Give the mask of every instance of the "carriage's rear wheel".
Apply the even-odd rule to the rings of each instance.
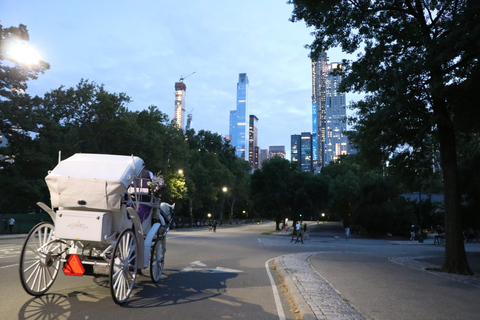
[[[159,283],[164,267],[165,254],[166,250],[165,244],[166,238],[157,238],[155,241],[153,246],[151,250],[150,265],[150,272],[151,278],[154,283]]]
[[[133,289],[137,272],[138,259],[137,255],[138,251],[138,245],[133,230],[129,229],[125,229],[118,238],[115,244],[110,264],[110,273],[109,277],[111,294],[115,303],[122,304],[127,301]]]
[[[62,250],[64,243],[54,239],[54,227],[51,223],[43,222],[34,227],[28,235],[23,246],[20,257],[19,270],[21,282],[23,287],[28,294],[35,296],[43,295],[53,284],[58,274],[60,267]]]

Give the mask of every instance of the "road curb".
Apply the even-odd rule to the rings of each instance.
[[[281,256],[273,259],[275,269],[276,269],[278,275],[284,283],[289,292],[294,304],[298,311],[300,318],[306,320],[314,320],[318,319],[313,312],[309,304],[305,301],[304,297],[293,280],[292,277],[294,276],[290,270],[286,265],[284,260],[285,256]]]

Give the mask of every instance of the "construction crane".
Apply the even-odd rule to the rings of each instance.
[[[182,82],[183,82],[183,80],[192,75],[196,73],[197,72],[194,72],[186,76],[185,77],[181,76],[179,81]]]

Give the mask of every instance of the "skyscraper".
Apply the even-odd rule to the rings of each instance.
[[[246,73],[239,73],[239,79],[237,85],[237,95],[236,108],[235,112],[231,111],[230,116],[230,134],[232,137],[232,144],[236,150],[236,155],[242,159],[247,160],[247,146],[246,142],[247,130],[248,98],[249,81]]]
[[[285,146],[269,146],[269,155],[268,157],[269,159],[275,157],[273,156],[278,156],[282,158],[285,158]]]
[[[313,164],[312,157],[313,159],[312,150],[312,134],[309,132],[302,132],[301,135],[291,135],[291,161],[300,163],[300,169],[305,172],[313,172]]]
[[[255,170],[259,168],[259,158],[258,135],[258,126],[257,128],[258,118],[254,115],[250,115],[249,118],[249,158],[248,160],[251,167]]]
[[[293,135],[291,135],[291,162],[299,162],[300,160],[301,140],[301,136],[297,134]]]
[[[184,82],[182,77],[179,82],[175,82],[175,102],[174,121],[178,128],[185,130],[185,104],[186,86]]]
[[[326,120],[326,98],[327,64],[328,59],[326,52],[322,52],[320,55],[318,60],[312,62],[312,143],[313,149],[312,160],[314,166],[322,167],[324,162],[325,142]]]
[[[346,98],[345,93],[338,92],[338,86],[341,81],[341,76],[330,74],[337,69],[341,69],[343,65],[336,63],[330,63],[328,66],[326,101],[326,121],[325,144],[325,154],[324,165],[328,165],[331,161],[335,161],[342,155],[346,155],[348,153],[348,140],[345,134],[347,128],[345,120],[346,116]]]
[[[346,123],[342,122],[346,116],[346,100],[345,93],[340,93],[337,88],[341,80],[341,76],[330,74],[336,69],[341,69],[341,65],[337,63],[328,63],[327,53],[322,52],[318,60],[312,62],[312,160],[313,168],[320,168],[335,160],[342,154],[347,154],[347,147],[348,141],[344,133],[346,130]]]

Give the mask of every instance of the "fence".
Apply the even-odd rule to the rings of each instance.
[[[9,219],[12,218],[16,221],[12,229],[11,234],[24,234],[28,233],[34,226],[40,222],[45,221],[52,222],[52,220],[46,212],[31,214],[0,214],[0,234],[10,234]]]

